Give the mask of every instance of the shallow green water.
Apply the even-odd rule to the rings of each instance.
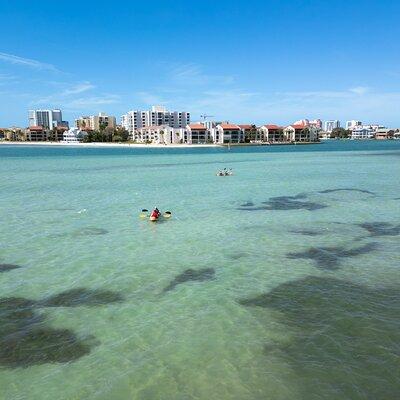
[[[0,399],[124,399],[395,399],[400,391],[400,276],[399,272],[400,202],[400,142],[333,142],[310,146],[239,149],[179,149],[175,150],[63,148],[0,147],[0,264],[12,264],[22,268],[0,267]],[[155,206],[173,211],[173,219],[155,225],[137,217],[141,209]],[[164,289],[187,269],[201,270],[209,267],[216,271],[211,279],[183,282]],[[215,177],[216,169],[232,166],[235,176]]]

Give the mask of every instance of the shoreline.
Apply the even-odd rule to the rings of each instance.
[[[246,143],[224,144],[172,144],[168,145],[160,144],[151,144],[129,143],[96,142],[82,143],[44,142],[16,141],[5,141],[0,141],[0,145],[36,146],[54,146],[77,147],[120,147],[143,148],[205,148],[228,147],[265,147],[281,145],[287,146],[288,145],[306,145],[321,144],[321,142],[304,142],[290,143],[286,142],[278,143]]]

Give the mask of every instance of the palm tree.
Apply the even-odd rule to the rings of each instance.
[[[165,134],[164,130],[160,130],[159,134],[160,136],[160,142],[165,143],[164,138],[164,132]]]

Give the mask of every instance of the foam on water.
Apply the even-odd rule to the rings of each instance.
[[[0,163],[3,173],[0,183],[0,321],[0,399],[30,400],[109,399],[334,399],[395,398],[400,390],[398,371],[400,334],[399,311],[399,226],[400,142],[333,142],[314,146],[232,149],[139,149],[43,148],[0,146]],[[141,209],[155,207],[172,211],[172,218],[159,224],[138,218]],[[234,176],[220,178],[214,175],[220,167],[234,168]]]

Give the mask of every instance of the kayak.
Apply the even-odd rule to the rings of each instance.
[[[169,211],[167,211],[161,214],[161,212],[158,216],[158,217],[150,215],[149,214],[147,209],[143,209],[141,213],[139,215],[140,218],[145,219],[149,218],[149,221],[155,222],[161,219],[168,219],[172,217],[172,213]]]

